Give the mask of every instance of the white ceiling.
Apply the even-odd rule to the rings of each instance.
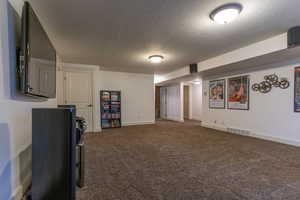
[[[150,73],[166,73],[182,67],[223,53],[267,38],[287,31],[291,26],[300,25],[300,0],[238,0],[244,7],[240,17],[231,24],[221,25],[212,22],[208,16],[211,11],[222,4],[232,2],[227,0],[30,0],[31,3],[59,54],[65,62],[99,65],[105,70]],[[147,57],[153,54],[161,54],[166,58],[162,64],[153,64],[148,62]]]

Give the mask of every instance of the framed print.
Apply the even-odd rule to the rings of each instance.
[[[227,99],[228,105],[228,109],[245,110],[249,110],[249,81],[249,76],[240,76],[238,77],[229,78],[228,81],[228,101]]]
[[[225,79],[221,79],[223,80],[214,80],[209,82],[209,108],[218,109],[225,109]]]
[[[300,67],[296,67],[295,70],[295,74],[294,91],[294,111],[296,112],[300,112]]]

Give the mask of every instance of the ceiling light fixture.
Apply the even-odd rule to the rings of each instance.
[[[152,55],[151,57],[150,55],[148,59],[153,63],[159,63],[165,58],[163,56],[159,55]]]
[[[233,21],[238,17],[241,12],[243,8],[241,4],[237,3],[229,3],[231,4],[226,4],[219,7],[212,11],[210,15],[210,18],[214,21],[219,24],[225,24],[229,23]]]
[[[194,81],[195,86],[196,85],[199,85],[200,83],[200,81]]]

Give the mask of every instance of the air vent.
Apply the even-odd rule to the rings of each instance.
[[[227,131],[231,133],[240,135],[249,136],[250,135],[250,131],[248,130],[239,129],[235,128],[227,128]]]
[[[300,45],[300,26],[296,26],[298,27],[294,27],[290,29],[289,28],[288,35],[288,47],[290,48]]]
[[[199,72],[198,71],[198,65],[196,64],[190,64],[190,72],[191,74]]]

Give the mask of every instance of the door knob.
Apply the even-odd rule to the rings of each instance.
[[[88,107],[92,107],[92,104],[89,104]]]

